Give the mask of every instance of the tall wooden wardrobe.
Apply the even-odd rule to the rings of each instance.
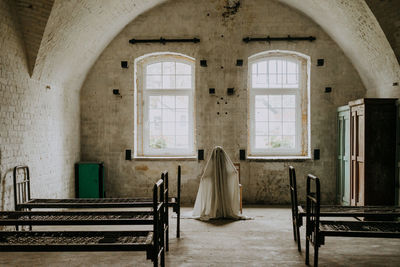
[[[349,102],[350,116],[350,204],[355,206],[370,205],[394,205],[395,199],[396,144],[396,99],[379,99],[365,98]]]

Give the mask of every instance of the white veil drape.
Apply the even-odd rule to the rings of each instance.
[[[213,150],[207,163],[203,175],[202,175],[192,215],[194,218],[198,218],[202,220],[207,220],[215,218],[243,219],[247,217],[239,215],[240,206],[239,199],[239,189],[238,172],[230,159],[222,147],[217,146]]]

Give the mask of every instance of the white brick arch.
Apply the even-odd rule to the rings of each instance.
[[[80,88],[89,70],[103,50],[124,27],[137,16],[163,2],[165,0],[121,0],[117,1],[101,0],[88,1],[80,0],[64,1],[56,0],[49,18],[37,57],[33,78],[39,79],[43,81],[59,81],[63,85],[67,84],[74,88]],[[359,73],[367,90],[367,96],[400,97],[399,88],[391,85],[400,80],[400,68],[392,49],[377,21],[364,0],[331,1],[327,0],[316,1],[312,0],[278,0],[281,2],[307,15],[318,24],[335,40],[352,62]]]

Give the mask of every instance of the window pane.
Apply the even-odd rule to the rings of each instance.
[[[283,132],[282,130],[283,135],[295,135],[295,123],[293,122],[286,122],[282,123]]]
[[[158,122],[156,121],[160,122],[161,120],[161,109],[150,109],[149,112],[149,121],[152,122]]]
[[[163,62],[163,75],[175,75],[175,62]]]
[[[176,134],[183,135],[187,135],[188,133],[188,122],[177,122],[176,125]]]
[[[175,113],[173,109],[163,109],[162,112],[162,121],[165,122],[174,122],[175,120]]]
[[[175,122],[163,122],[162,125],[162,132],[163,136],[170,135],[175,135]]]
[[[294,63],[296,62],[287,61],[287,73],[292,74],[297,74],[298,72],[298,64]]]
[[[258,149],[266,149],[268,146],[268,136],[256,136],[255,139],[255,147]]]
[[[286,148],[295,148],[295,136],[283,136],[282,139],[282,146]]]
[[[177,109],[176,112],[176,121],[185,122],[189,121],[188,120],[188,110],[186,109]]]
[[[181,63],[177,62],[176,65],[176,74],[186,74],[190,75],[192,71],[191,70],[191,66],[188,64]]]
[[[149,144],[151,148],[156,149],[162,149],[166,148],[166,143],[165,139],[161,136],[150,136],[150,144]]]
[[[276,89],[283,88],[298,88],[299,84],[299,72],[298,74],[299,63],[295,61],[288,61],[285,59],[270,59],[265,61],[267,67],[268,66],[266,74],[267,80],[267,88],[272,88]],[[260,71],[256,68],[253,67],[252,70],[253,88],[263,88],[262,83],[263,80],[255,80],[260,75]],[[256,65],[258,67],[260,63]]]
[[[173,75],[163,75],[163,87],[161,88],[166,89],[174,89],[175,87],[175,76]]]
[[[266,74],[267,72],[267,63],[268,62],[265,61],[257,63],[257,73],[260,74]]]
[[[191,89],[192,86],[191,81],[192,83],[191,76],[187,75],[178,75],[180,76],[176,76],[176,88],[179,89]]]
[[[187,96],[176,96],[176,108],[188,108],[189,97]]]
[[[253,73],[252,78],[252,87],[255,88],[267,88],[267,76],[266,74],[254,75]]]
[[[266,122],[256,122],[255,125],[256,131],[255,129],[255,134],[258,135],[268,135],[268,123]]]
[[[258,95],[256,96],[255,97],[255,104],[256,108],[266,108],[270,107],[268,105],[268,96],[266,95]]]
[[[269,111],[269,121],[275,122],[279,122],[282,121],[282,109],[280,108],[270,108]]]
[[[287,77],[287,84],[298,85],[298,75],[296,74],[288,74]]]
[[[173,135],[171,136],[164,136],[164,137],[166,144],[167,148],[175,148],[175,136]]]
[[[282,123],[280,122],[270,122],[269,125],[269,134],[272,135],[282,135]]]
[[[277,74],[273,74],[269,73],[268,78],[268,88],[274,88],[278,87],[277,78]]]
[[[269,73],[276,74],[277,72],[277,64],[276,60],[269,60],[268,63]]]
[[[269,139],[270,144],[271,148],[281,148],[282,146],[282,136],[280,135],[273,135],[275,136],[270,136]]]
[[[286,65],[284,60],[276,60],[276,64],[277,72],[278,74],[282,74],[286,72],[284,69],[285,64]]]
[[[269,101],[270,107],[274,107],[279,108],[277,107],[282,107],[282,96],[280,95],[270,95],[269,97]]]
[[[294,108],[295,106],[295,95],[283,95],[283,107],[290,108]]]
[[[255,120],[258,121],[268,121],[268,109],[256,109]]]
[[[147,75],[146,78],[146,89],[161,89],[162,83],[162,76],[160,75]]]
[[[161,75],[161,63],[154,63],[156,64],[151,64],[147,65],[147,69],[146,71],[147,75],[150,74],[156,74]]]
[[[187,135],[185,136],[176,136],[176,147],[179,148],[187,148],[188,146],[188,137]]]
[[[161,126],[161,122],[150,122],[150,136],[160,136],[161,134],[162,127]]]
[[[296,118],[295,120],[295,109],[293,108],[289,108],[287,109],[283,109],[282,116],[283,114],[283,116],[282,120],[286,122],[295,122]]]
[[[150,96],[149,99],[150,104],[150,108],[154,109],[155,108],[160,109],[161,107],[161,96]]]
[[[163,108],[167,108],[174,109],[175,107],[175,96],[163,96],[162,99],[162,106]]]

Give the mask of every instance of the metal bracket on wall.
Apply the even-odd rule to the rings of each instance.
[[[144,43],[160,43],[164,45],[167,43],[196,43],[200,42],[200,39],[196,38],[188,39],[166,39],[162,37],[158,38],[160,39],[133,39],[129,40],[129,43],[133,44]]]
[[[246,43],[260,41],[270,42],[275,41],[308,41],[312,42],[312,41],[316,40],[316,37],[311,36],[307,37],[292,37],[289,35],[286,37],[271,37],[269,36],[261,38],[253,38],[249,37],[243,38],[243,41]]]

